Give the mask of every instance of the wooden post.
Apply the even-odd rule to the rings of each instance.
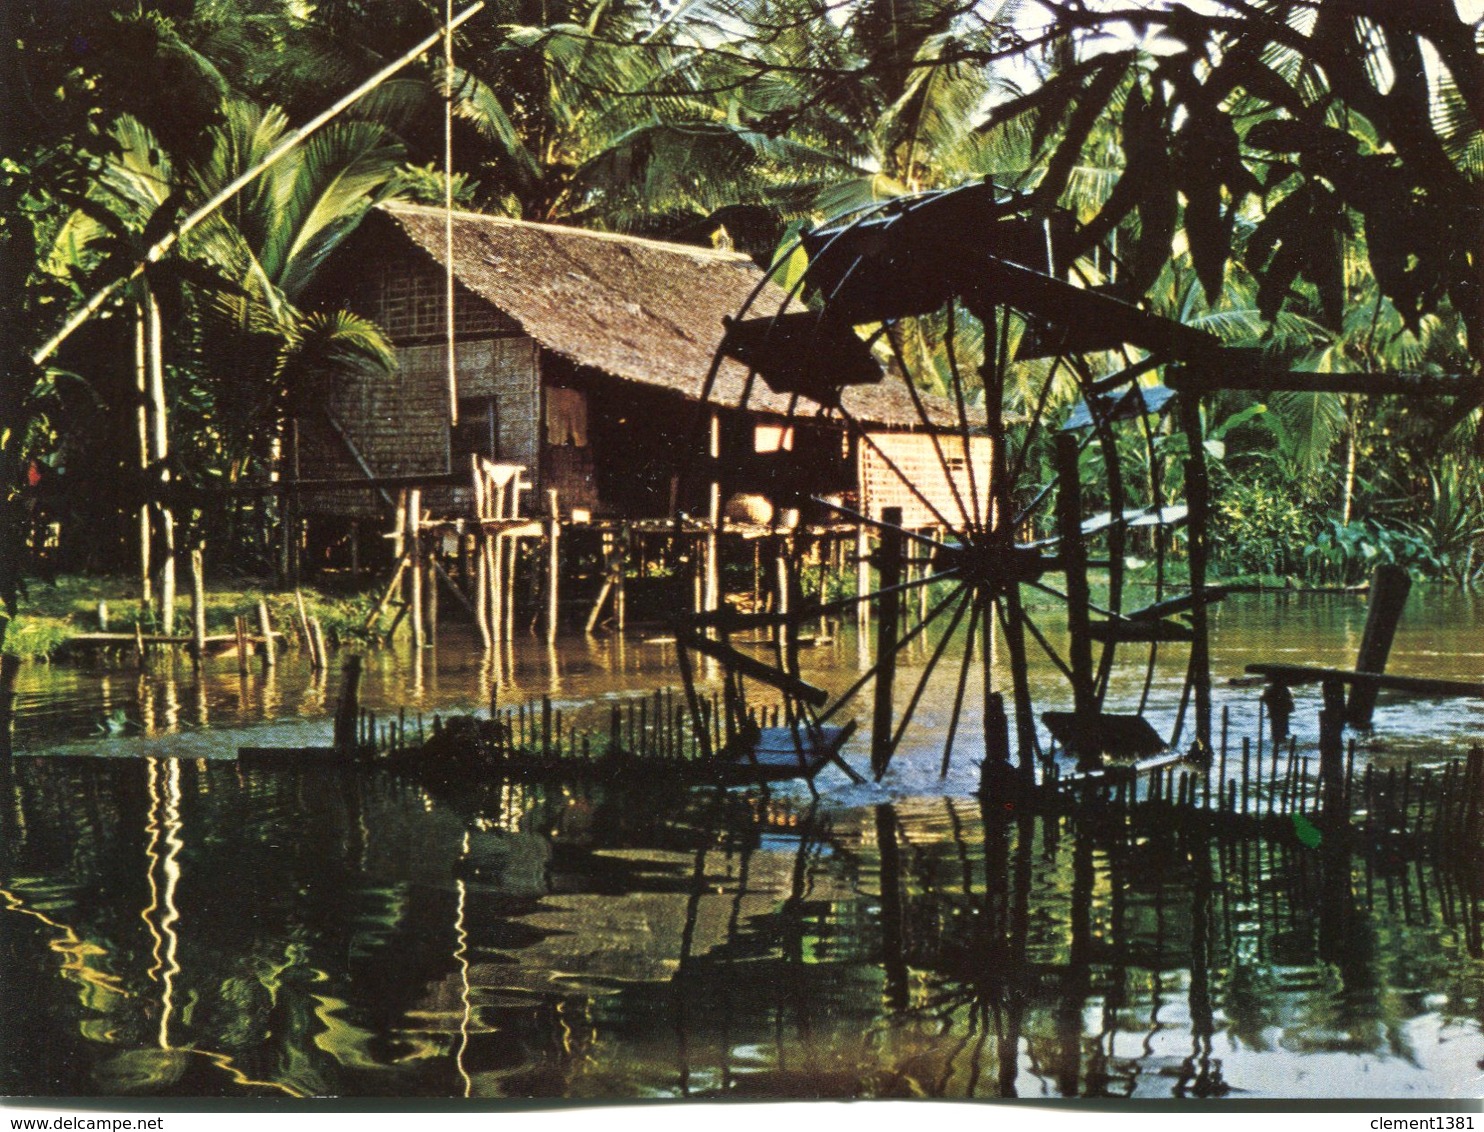
[[[425,566],[420,529],[421,521],[421,489],[412,488],[407,492],[407,509],[405,517],[406,547],[411,560],[410,581],[410,613],[411,643],[414,650],[419,650],[425,646],[425,630],[423,600],[423,591]]]
[[[21,662],[19,657],[7,654],[0,656],[0,757],[9,758],[13,753],[13,742],[15,690]]]
[[[263,640],[263,649],[262,656],[265,671],[274,669],[276,661],[276,647],[270,615],[265,600],[259,600],[257,604],[257,611],[259,627]]]
[[[346,659],[343,670],[344,677],[334,721],[333,746],[343,752],[353,751],[356,745],[356,727],[359,716],[359,689],[362,661],[361,656],[352,656]]]
[[[1355,668],[1361,672],[1384,673],[1395,634],[1410,591],[1411,579],[1405,568],[1397,565],[1380,565],[1373,571],[1368,601],[1367,616]],[[1352,685],[1344,712],[1345,721],[1356,727],[1370,728],[1378,687],[1357,681]]]
[[[881,926],[885,1001],[892,1010],[904,1010],[909,1001],[910,977],[906,953],[905,917],[901,882],[902,870],[900,849],[897,841],[895,812],[889,804],[879,804],[875,807],[876,835],[879,860]]]
[[[866,599],[870,592],[870,545],[866,524],[859,524],[856,529],[856,587],[857,599],[856,610],[858,623],[862,628],[869,623],[871,613],[870,604]]]
[[[877,640],[877,672],[874,693],[871,759],[873,772],[878,782],[884,774],[891,756],[891,742],[893,719],[893,691],[900,612],[900,595],[892,591],[901,581],[903,541],[899,528],[902,521],[902,510],[898,507],[889,507],[882,510],[882,520],[887,526],[882,532],[877,556],[880,588],[883,592],[878,613]]]
[[[630,543],[630,531],[626,524],[620,527],[614,570],[614,607],[617,631],[620,636],[624,633],[626,622],[626,595],[625,578],[627,559]]]
[[[147,292],[148,329],[147,344],[149,379],[149,406],[153,424],[151,462],[159,471],[159,481],[162,487],[169,483],[167,406],[164,382],[163,349],[163,332],[158,304],[152,293]],[[158,504],[158,511],[163,555],[160,577],[160,633],[172,636],[174,628],[174,608],[176,593],[175,545],[173,512],[166,505]]]
[[[313,616],[310,620],[311,647],[315,657],[314,670],[324,672],[327,668],[327,653],[323,631],[318,618]]]
[[[150,466],[149,387],[149,372],[145,307],[141,305],[136,323],[135,362],[136,366],[137,418],[140,468],[142,475],[147,475]],[[141,612],[149,611],[153,597],[151,571],[151,534],[150,505],[146,503],[140,507],[138,515],[139,567]]]
[[[192,651],[194,664],[198,671],[203,667],[205,658],[206,621],[204,585],[204,550],[200,544],[192,547],[190,554],[190,561],[192,588],[191,596],[193,640]]]
[[[1210,751],[1212,734],[1212,704],[1206,596],[1206,578],[1208,555],[1208,519],[1210,491],[1198,397],[1191,393],[1182,393],[1177,398],[1180,420],[1187,437],[1186,481],[1189,583],[1192,600],[1190,615],[1194,636],[1190,653],[1190,672],[1194,693],[1196,739],[1204,755]]]
[[[351,562],[350,566],[352,586],[358,586],[360,578],[360,524],[358,519],[352,519],[350,529],[350,552]]]
[[[1079,769],[1088,770],[1102,766],[1102,752],[1090,744],[1097,710],[1092,654],[1086,545],[1082,533],[1081,496],[1078,462],[1079,452],[1077,437],[1067,431],[1056,435],[1056,457],[1058,492],[1056,508],[1059,532],[1059,554],[1065,573],[1069,643],[1069,659],[1076,725],[1074,729],[1076,749],[1068,751],[1077,757]]]
[[[708,529],[705,541],[705,569],[703,603],[704,612],[716,611],[719,607],[720,595],[719,535],[721,520],[721,489],[718,481],[714,480],[709,484],[708,518]],[[713,413],[711,417],[708,450],[714,475],[719,474],[721,448],[719,415]]]
[[[107,632],[109,627],[109,612],[107,603],[100,600],[97,604],[97,612],[98,628],[100,632]]]
[[[561,529],[558,490],[550,487],[547,492],[549,509],[548,528],[547,597],[546,638],[548,642],[556,640],[559,620],[559,589]]]
[[[399,490],[395,510],[394,525],[392,535],[392,545],[394,558],[400,559],[407,551],[406,538],[407,493],[406,489]]]
[[[246,620],[243,615],[237,614],[234,619],[234,629],[239,676],[244,679],[248,674],[248,655],[249,647]]]
[[[503,535],[497,532],[486,539],[487,552],[490,556],[490,614],[493,640],[499,643],[506,639],[505,568],[505,541]],[[486,486],[487,504],[491,503],[488,497],[493,492],[491,518],[500,519],[504,517],[505,490],[503,486],[496,485],[489,479]]]
[[[438,551],[435,543],[425,556],[426,579],[425,583],[426,636],[429,647],[436,648],[439,611],[439,589],[435,572]]]
[[[1323,702],[1319,723],[1320,776],[1323,783],[1322,805],[1325,818],[1330,821],[1340,821],[1344,795],[1344,753],[1343,734],[1346,709],[1344,684],[1338,680],[1327,680],[1322,684]]]

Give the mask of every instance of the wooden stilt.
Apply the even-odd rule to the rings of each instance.
[[[866,599],[870,592],[870,555],[869,536],[865,524],[859,524],[856,529],[856,587],[858,600],[856,607],[858,623],[862,626],[868,624],[870,619],[870,604]]]
[[[7,654],[0,656],[0,757],[9,758],[13,753],[13,746],[15,690],[21,663],[20,657]]]
[[[550,488],[548,492],[547,570],[546,587],[547,604],[546,617],[546,638],[548,642],[556,640],[559,621],[559,588],[561,523],[557,488]]]
[[[1069,662],[1078,740],[1094,732],[1097,708],[1092,656],[1092,641],[1090,629],[1090,589],[1088,579],[1086,548],[1082,533],[1081,492],[1078,465],[1079,448],[1076,435],[1062,431],[1056,435],[1056,457],[1058,492],[1056,511],[1060,538],[1059,551],[1065,574],[1069,644]],[[1102,766],[1102,752],[1084,744],[1071,753],[1077,757],[1079,769],[1088,770]]]
[[[265,671],[273,669],[276,663],[276,645],[270,615],[265,601],[259,600],[257,604],[257,612],[259,627],[263,640],[262,653],[263,663]]]
[[[411,645],[415,651],[425,646],[425,631],[423,593],[425,567],[421,535],[421,490],[414,488],[407,492],[407,509],[404,523],[407,551],[411,560],[410,581],[410,610]]]
[[[877,554],[879,584],[883,594],[878,612],[876,674],[874,695],[871,758],[873,773],[878,782],[884,774],[891,756],[891,739],[894,719],[893,692],[900,611],[898,593],[893,592],[901,580],[903,540],[898,528],[902,521],[902,510],[896,506],[882,510],[882,520],[886,527],[882,532]]]
[[[363,659],[359,656],[352,656],[346,659],[343,669],[343,681],[334,721],[333,746],[343,752],[352,751],[356,744],[356,727],[359,716],[359,687]]]
[[[709,486],[708,513],[708,526],[705,542],[705,573],[702,611],[714,611],[719,608],[720,595],[719,535],[721,523],[721,490],[719,482],[713,480]],[[721,432],[719,415],[712,414],[710,422],[709,451],[713,469],[718,468],[721,454]]]
[[[248,655],[250,646],[245,616],[238,614],[234,620],[234,624],[236,643],[236,648],[239,676],[245,679],[248,675],[249,669]]]
[[[310,618],[310,627],[311,645],[315,658],[314,670],[322,672],[327,669],[327,654],[325,640],[322,628],[318,618]]]
[[[196,545],[190,550],[192,625],[193,637],[192,654],[195,667],[199,671],[204,664],[205,656],[206,620],[204,586],[204,551],[202,545]]]
[[[1188,511],[1188,560],[1190,591],[1193,602],[1189,613],[1194,633],[1190,654],[1190,673],[1194,691],[1196,739],[1204,754],[1210,752],[1212,736],[1212,701],[1206,599],[1206,577],[1208,554],[1207,524],[1210,493],[1199,400],[1192,392],[1177,396],[1180,420],[1187,437],[1186,492]]]
[[[164,485],[169,483],[167,403],[164,383],[163,334],[159,307],[153,293],[147,293],[147,345],[149,380],[149,409],[152,420],[152,464],[159,469],[160,483]],[[163,557],[160,568],[159,613],[159,631],[164,635],[173,635],[176,582],[174,518],[170,508],[160,503],[157,510]]]
[[[435,572],[439,569],[436,557],[436,549],[430,549],[425,556],[426,571],[425,590],[425,609],[427,621],[426,634],[429,647],[436,647],[439,612],[439,589]]]
[[[138,395],[137,418],[140,469],[142,474],[147,474],[150,464],[149,389],[149,370],[147,348],[146,312],[141,305],[136,323],[135,361],[136,365],[136,391]],[[140,507],[138,514],[139,572],[141,611],[148,612],[152,604],[153,594],[151,571],[151,531],[150,508],[148,502]]]
[[[504,587],[505,615],[504,640],[509,641],[514,640],[515,612],[518,569],[520,557],[520,540],[518,536],[502,537],[506,550],[505,583]]]
[[[615,615],[617,632],[622,635],[625,630],[626,620],[626,594],[625,577],[630,541],[630,529],[625,525],[620,528],[614,572],[614,582],[615,590],[614,597]]]

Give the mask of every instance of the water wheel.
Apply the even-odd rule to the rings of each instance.
[[[799,765],[817,764],[839,744],[835,728],[857,713],[870,715],[872,768],[879,779],[928,698],[938,706],[943,773],[957,747],[1008,769],[1014,746],[1024,775],[1056,746],[1087,770],[1107,756],[1148,756],[1179,742],[1194,690],[1197,739],[1210,737],[1209,681],[1205,645],[1204,468],[1198,415],[1169,420],[1178,403],[1154,375],[1163,363],[1208,353],[1215,340],[1125,302],[1116,292],[1117,261],[1064,214],[1039,215],[986,184],[881,202],[807,233],[781,255],[728,328],[702,388],[693,459],[677,481],[677,530],[710,542],[705,596],[680,623],[681,664],[696,718],[714,754],[736,761],[782,737],[797,750]],[[720,597],[715,526],[732,498],[766,498],[784,522],[774,522],[782,576],[772,608],[737,609]],[[800,648],[819,619],[862,611],[874,622],[874,655],[858,679],[842,692],[827,692],[800,678]],[[811,538],[853,523],[874,537],[877,580],[868,592],[834,599],[803,579],[798,552]],[[1157,672],[1174,649],[1185,659],[1174,722],[1161,733],[1145,718]],[[695,690],[694,659],[698,653],[721,665],[725,692],[714,708]],[[1033,694],[1027,661],[1042,651],[1063,683],[1056,694]],[[766,686],[782,713],[768,735],[749,699],[749,684]],[[971,697],[984,722],[982,738],[961,725]],[[1177,592],[1171,580],[1178,538],[1189,579]],[[917,673],[899,681],[899,659],[910,655]],[[1003,649],[1008,664],[983,663]]]

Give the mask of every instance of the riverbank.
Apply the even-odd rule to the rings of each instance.
[[[28,660],[52,661],[92,635],[103,633],[158,635],[160,628],[156,610],[142,609],[137,582],[124,577],[67,575],[51,581],[28,579],[18,615],[7,628],[0,653]],[[274,627],[284,633],[291,646],[303,640],[294,627],[301,623],[299,600],[308,619],[318,619],[330,644],[354,643],[373,646],[382,642],[387,621],[372,631],[365,627],[379,595],[379,586],[357,593],[331,592],[306,585],[297,591],[277,589],[266,582],[238,581],[234,584],[209,582],[205,590],[207,635],[233,634],[237,616],[247,617],[251,635],[257,635],[257,605],[264,601]],[[1239,575],[1229,578],[1213,578],[1210,583],[1234,593],[1363,593],[1368,587],[1363,583],[1357,586],[1314,586],[1280,575]],[[183,638],[190,634],[189,590],[183,586],[177,598],[174,634]],[[1133,585],[1144,584],[1137,569],[1129,577]]]
[[[28,660],[51,660],[99,633],[156,635],[161,631],[156,609],[142,608],[137,583],[120,577],[62,576],[53,581],[29,580],[19,603],[19,614],[6,629],[2,653]],[[206,634],[232,634],[238,617],[247,617],[251,635],[258,635],[258,603],[266,604],[271,622],[292,648],[303,641],[297,627],[304,619],[317,620],[331,645],[349,642],[371,643],[375,636],[364,627],[378,596],[370,593],[336,594],[308,587],[283,592],[262,583],[208,584],[205,589]],[[174,636],[190,635],[190,591],[184,590],[176,599]]]

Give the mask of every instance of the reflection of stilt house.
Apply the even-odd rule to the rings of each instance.
[[[913,405],[896,387],[864,385],[846,391],[856,418],[870,425],[877,449],[857,443],[833,420],[782,427],[789,399],[761,402],[749,413],[719,411],[708,430],[697,418],[696,396],[723,333],[723,319],[738,309],[762,277],[748,258],[729,252],[465,213],[452,216],[455,311],[454,375],[450,381],[446,322],[447,238],[442,210],[398,205],[377,210],[331,267],[336,296],[379,323],[398,347],[397,373],[346,379],[296,422],[287,477],[305,482],[299,506],[310,527],[310,546],[346,548],[360,534],[383,533],[405,492],[416,491],[424,524],[442,526],[496,516],[510,538],[548,534],[552,514],[560,527],[594,527],[614,533],[664,529],[678,508],[705,522],[719,494],[736,533],[767,534],[776,503],[822,493],[851,496],[871,514],[893,504],[905,507],[909,524],[933,525],[919,501],[901,490],[884,496],[878,450],[905,467],[921,460],[923,493],[951,507],[951,493]],[[677,469],[713,454],[720,472],[676,479]],[[988,440],[973,441],[980,482],[987,482]],[[746,371],[727,362],[720,380],[740,384]],[[473,482],[470,468],[484,468],[483,483]]]

